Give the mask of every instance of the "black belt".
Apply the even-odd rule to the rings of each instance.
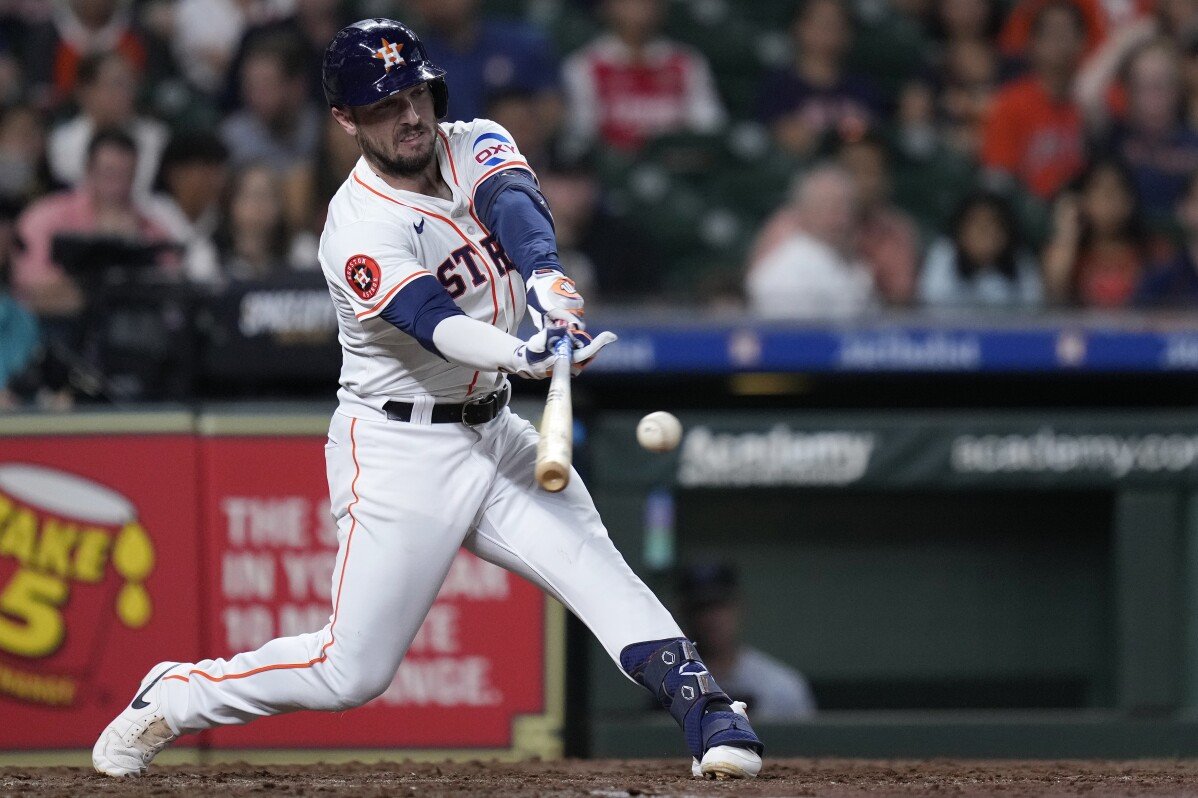
[[[474,401],[460,404],[436,404],[432,406],[430,423],[460,423],[472,426],[492,421],[508,403],[511,393],[510,384],[506,384],[503,388]],[[389,420],[396,421],[411,422],[415,405],[411,403],[392,400],[384,404],[383,408]]]

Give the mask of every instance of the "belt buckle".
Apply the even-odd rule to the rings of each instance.
[[[462,423],[469,426],[472,426],[492,420],[496,415],[492,412],[488,418],[478,417],[471,421],[472,410],[493,407],[496,401],[497,393],[493,393],[473,402],[464,403],[462,407]]]

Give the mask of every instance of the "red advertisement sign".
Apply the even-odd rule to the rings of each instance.
[[[0,718],[0,749],[90,747],[101,729],[128,703],[142,675],[157,662],[169,658],[193,659],[199,652],[197,560],[199,545],[196,478],[196,440],[190,435],[131,435],[19,437],[0,438]]]
[[[90,748],[102,727],[125,706],[146,670],[161,660],[193,661],[251,650],[277,636],[316,631],[328,621],[336,532],[329,511],[321,436],[210,437],[109,433],[90,435],[0,436],[0,718],[0,749]],[[547,668],[560,668],[560,637],[547,636],[546,599],[526,581],[462,552],[390,688],[367,706],[341,713],[301,712],[186,738],[175,744],[222,748],[393,748],[554,753],[560,719],[560,684]]]
[[[303,712],[212,731],[211,743],[218,748],[310,747],[500,749],[513,747],[513,725],[519,716],[545,713],[545,599],[534,586],[463,551],[455,560],[443,588],[388,691],[365,706],[345,713]],[[317,631],[329,621],[336,532],[329,510],[322,437],[216,437],[202,440],[200,457],[204,495],[205,561],[209,564],[204,590],[208,656],[223,656],[254,649],[274,637]]]

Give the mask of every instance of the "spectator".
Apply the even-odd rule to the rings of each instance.
[[[357,162],[361,154],[356,138],[346,135],[332,114],[325,116],[325,122],[312,177],[314,188],[314,200],[312,206],[315,212],[311,224],[315,230],[323,227],[329,202],[337,191],[345,181]]]
[[[1162,307],[1183,307],[1192,308],[1198,305],[1198,172],[1194,172],[1177,206],[1177,219],[1183,234],[1182,244],[1172,257],[1157,262],[1145,276],[1138,288],[1135,299],[1136,305]]]
[[[131,0],[61,0],[55,4],[51,23],[32,29],[26,49],[26,73],[33,83],[34,95],[45,94],[47,84],[52,102],[61,102],[70,98],[75,90],[78,70],[83,60],[89,56],[116,51],[121,54],[137,73],[141,73],[147,64],[147,45],[132,23]]]
[[[75,117],[58,125],[51,131],[47,145],[47,155],[51,172],[57,181],[74,187],[83,177],[88,143],[98,129],[121,129],[128,133],[137,144],[138,158],[134,190],[140,195],[146,195],[152,187],[160,158],[168,138],[167,127],[157,120],[136,115],[137,75],[123,55],[117,51],[88,56],[81,61],[78,70],[77,95],[80,111]]]
[[[1144,263],[1150,258],[1149,243],[1135,190],[1134,180],[1125,166],[1108,158],[1094,163],[1078,178],[1074,189],[1059,196],[1054,210],[1053,229],[1043,257],[1047,294],[1052,301],[1078,304],[1089,307],[1122,307],[1130,301],[1140,281]]]
[[[38,344],[38,332],[35,318],[8,294],[8,273],[15,247],[15,222],[17,210],[13,203],[0,201],[0,412],[15,407],[18,403],[11,389],[13,380],[30,366]]]
[[[315,261],[315,254],[311,254],[311,263],[307,262],[302,243],[292,240],[281,200],[280,182],[276,172],[261,164],[243,167],[231,180],[222,205],[216,240],[225,278],[235,280],[260,280],[288,269],[293,265],[311,268]]]
[[[1018,0],[1007,19],[999,38],[1001,51],[1009,58],[1021,59],[1027,57],[1029,48],[1035,49],[1036,30],[1040,16],[1047,7],[1064,2],[1072,6],[1080,25],[1080,31],[1083,37],[1081,44],[1084,53],[1090,53],[1101,45],[1107,34],[1107,13],[1103,6],[1104,0]],[[1110,2],[1105,5],[1116,5]]]
[[[1048,199],[1079,172],[1083,164],[1083,128],[1081,111],[1071,98],[1072,84],[1083,51],[1085,23],[1079,8],[1066,0],[1054,0],[1041,5],[1032,26],[1032,74],[1006,85],[996,98],[984,128],[981,158],[984,166],[993,174],[1016,179],[1041,198]]]
[[[1159,40],[1142,47],[1131,56],[1126,69],[1127,108],[1124,120],[1113,125],[1107,137],[1105,149],[1129,165],[1135,178],[1139,197],[1146,214],[1152,219],[1163,219],[1171,213],[1185,190],[1188,177],[1198,168],[1198,134],[1184,122],[1183,99],[1179,55],[1167,40]]]
[[[1198,29],[1195,32],[1184,38],[1180,48],[1182,60],[1180,66],[1185,97],[1184,102],[1185,106],[1184,113],[1187,126],[1198,131]]]
[[[889,304],[904,304],[912,300],[920,253],[920,240],[917,227],[907,214],[893,205],[890,198],[891,188],[890,161],[886,146],[880,138],[871,135],[841,143],[837,157],[840,164],[852,178],[858,203],[859,223],[856,255],[868,265],[879,294]],[[754,248],[754,260],[760,259],[804,229],[805,219],[798,204],[791,203],[781,209],[767,222]]]
[[[303,77],[302,54],[293,42],[283,38],[261,42],[258,48],[248,54],[242,64],[241,91],[244,109],[228,116],[221,125],[220,134],[231,155],[232,163],[237,166],[261,162],[282,175],[307,165],[318,147],[323,114],[308,100]]]
[[[22,98],[24,78],[22,64],[18,54],[13,52],[9,44],[8,37],[4,35],[7,31],[0,29],[0,107],[6,107],[20,102]]]
[[[264,46],[283,41],[298,52],[295,61],[297,70],[289,74],[299,77],[304,87],[307,101],[323,107],[325,102],[321,72],[325,48],[342,26],[354,20],[344,18],[339,11],[340,1],[336,0],[278,0],[282,7],[294,5],[294,13],[250,27],[243,36],[228,70],[221,104],[226,110],[238,108],[243,100],[241,79],[245,60]]]
[[[847,317],[859,314],[875,304],[876,291],[871,268],[858,255],[860,206],[852,175],[838,165],[824,165],[814,169],[801,179],[796,194],[795,210],[801,219],[801,226],[752,263],[746,281],[746,291],[752,311],[769,318],[796,318]]]
[[[609,30],[566,60],[564,71],[568,108],[565,140],[581,150],[594,141],[625,150],[635,150],[653,136],[681,132],[713,132],[721,127],[726,119],[707,60],[698,52],[661,36],[665,8],[663,0],[605,0],[601,8]]]
[[[557,126],[561,110],[557,90],[558,68],[551,43],[538,28],[519,21],[494,19],[482,10],[480,0],[415,0],[414,5],[422,20],[421,35],[431,60],[451,76],[453,88],[449,105],[449,119],[468,121],[484,115],[487,98],[498,93],[519,92],[536,98],[536,113],[542,126],[552,129]]]
[[[998,4],[984,0],[938,0],[933,28],[939,42],[937,109],[941,120],[940,125],[947,144],[958,152],[975,158],[980,147],[982,126],[998,88],[1002,67],[994,42],[1002,20],[1002,10]]]
[[[282,16],[286,4],[280,0],[179,0],[176,8],[171,41],[178,68],[194,88],[212,97],[222,90],[234,56],[247,27],[267,24]]]
[[[539,171],[547,166],[552,157],[551,137],[553,132],[545,123],[543,116],[540,111],[536,94],[521,90],[509,90],[492,95],[488,98],[483,116],[499,124],[508,131],[519,145],[521,154],[533,169]]]
[[[932,27],[935,38],[946,45],[958,42],[993,42],[1002,28],[1003,20],[1003,11],[1001,5],[990,0],[937,0],[933,14]]]
[[[143,212],[135,200],[133,186],[137,157],[136,144],[127,133],[117,130],[100,130],[88,145],[84,180],[76,189],[48,196],[30,205],[18,220],[17,229],[25,250],[13,261],[12,283],[15,295],[41,317],[74,316],[83,306],[83,296],[79,287],[51,257],[52,240],[57,235],[66,233],[107,235],[136,239],[149,243],[168,241],[170,236]]]
[[[938,106],[941,118],[941,127],[947,144],[964,155],[977,157],[980,152],[985,123],[998,90],[999,64],[995,51],[988,43],[973,41],[953,42],[946,48]]]
[[[0,111],[0,200],[10,200],[23,204],[47,191],[51,181],[45,155],[45,132],[41,115],[30,106],[14,106]]]
[[[694,564],[683,570],[679,578],[682,624],[686,633],[701,649],[705,663],[723,690],[743,699],[754,721],[778,722],[809,719],[816,712],[816,703],[806,679],[794,668],[743,642],[741,636],[743,610],[736,570],[730,564],[713,562]]]
[[[228,150],[217,137],[207,132],[176,135],[166,147],[156,185],[157,191],[148,204],[147,211],[184,248],[183,261],[184,274],[189,281],[210,284],[218,282],[221,275],[219,259],[213,238],[218,224],[220,201],[227,178]]]
[[[853,26],[849,11],[839,0],[806,0],[799,8],[791,27],[796,53],[794,63],[787,68],[767,75],[762,86],[758,107],[761,120],[770,127],[776,142],[785,150],[800,156],[808,156],[815,152],[826,134],[837,133],[844,137],[858,135],[879,121],[884,113],[883,100],[872,82],[866,78],[847,71],[843,63],[853,41]]]
[[[1021,246],[1020,230],[1010,203],[999,194],[982,190],[966,198],[958,207],[951,223],[948,235],[937,240],[930,249],[919,280],[918,294],[921,304],[940,307],[973,307],[992,306],[1034,308],[1043,303],[1043,287],[1036,261]]]
[[[541,187],[552,210],[559,254],[566,271],[576,282],[579,292],[596,302],[633,301],[657,296],[662,287],[661,269],[646,269],[644,264],[662,261],[652,241],[609,212],[602,201],[601,186],[587,163],[580,162],[543,172],[539,175]]]

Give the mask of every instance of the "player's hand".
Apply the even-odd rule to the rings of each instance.
[[[615,333],[604,331],[593,337],[587,332],[580,330],[571,330],[571,337],[574,343],[572,373],[575,377],[586,367],[602,348],[618,339]]]
[[[546,326],[548,317],[555,311],[569,315],[568,323],[577,329],[585,329],[584,316],[584,300],[578,292],[572,279],[555,269],[546,268],[534,270],[527,284],[527,302],[534,323],[538,330],[542,329]]]
[[[552,309],[546,315],[550,325],[541,329],[516,350],[516,367],[511,370],[522,377],[533,379],[544,379],[551,374],[555,359],[555,349],[562,338],[569,336],[572,348],[572,374],[576,375],[607,345],[617,340],[617,336],[608,330],[592,338],[589,334],[574,327],[569,313]]]
[[[563,337],[569,336],[569,324],[550,319],[551,325],[541,329],[515,350],[515,365],[511,372],[528,379],[544,379],[551,374],[556,347]]]

